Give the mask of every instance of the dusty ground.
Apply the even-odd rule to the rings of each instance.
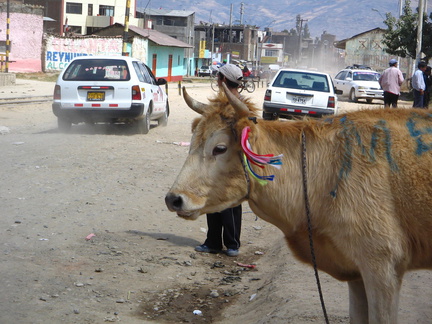
[[[97,125],[93,128],[85,125],[74,126],[71,134],[58,134],[55,118],[48,103],[0,105],[0,197],[1,207],[0,266],[2,278],[0,286],[0,323],[98,323],[111,322],[136,323],[299,323],[324,322],[313,270],[293,259],[278,229],[256,217],[244,203],[244,210],[241,254],[238,258],[194,252],[193,247],[204,242],[206,226],[205,216],[194,222],[187,222],[168,212],[164,203],[165,194],[173,182],[187,154],[188,147],[176,144],[190,141],[190,125],[195,113],[186,107],[178,93],[176,85],[170,85],[171,112],[168,127],[153,127],[148,135],[132,135],[126,127]],[[400,308],[400,323],[432,323],[432,271],[419,271],[405,276]],[[348,323],[347,286],[322,273],[320,277],[330,323]],[[17,85],[16,97],[29,92],[33,95],[53,84],[30,83]],[[209,85],[186,84],[194,97],[203,101],[212,94]],[[340,102],[342,110],[356,109],[367,105]],[[260,88],[252,96],[261,107],[264,89]],[[257,265],[252,270],[238,266],[237,262]],[[11,93],[0,88],[0,99]],[[202,315],[193,315],[194,310],[202,311]],[[89,240],[85,239],[91,233],[96,235]]]

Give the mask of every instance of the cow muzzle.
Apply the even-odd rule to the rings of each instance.
[[[169,210],[173,212],[177,212],[182,210],[183,204],[183,200],[181,196],[173,193],[168,193],[165,198],[165,202]]]
[[[193,220],[197,219],[200,214],[200,213],[196,210],[191,211],[185,210],[185,202],[181,195],[172,193],[168,193],[165,198],[165,202],[169,210],[173,212],[176,212],[178,216],[184,218],[184,219]]]

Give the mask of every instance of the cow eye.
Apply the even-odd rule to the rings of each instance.
[[[212,154],[214,156],[222,154],[226,152],[227,151],[227,147],[224,145],[216,145],[218,146],[214,147]]]

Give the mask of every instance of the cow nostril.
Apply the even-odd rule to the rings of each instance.
[[[166,205],[167,205],[170,210],[181,210],[182,208],[183,203],[182,199],[180,195],[170,194],[168,194],[165,198]]]

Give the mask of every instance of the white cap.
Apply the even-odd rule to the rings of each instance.
[[[223,74],[226,78],[232,82],[239,84],[241,83],[243,76],[241,69],[237,66],[233,64],[226,64],[220,67],[218,72]]]

